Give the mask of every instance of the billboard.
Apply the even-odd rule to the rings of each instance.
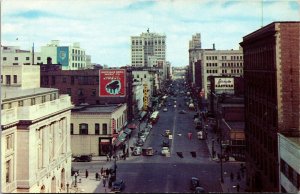
[[[126,74],[125,69],[103,69],[99,70],[99,96],[102,97],[124,97],[126,94]]]
[[[234,78],[215,78],[215,90],[221,90],[219,89],[225,90],[229,89],[230,90],[234,90]]]
[[[148,91],[148,85],[147,84],[143,84],[144,89],[143,90],[144,97],[143,98],[143,110],[145,110],[145,112],[148,108],[149,102],[148,103],[148,98],[149,94],[148,93],[149,89]]]
[[[61,64],[63,66],[68,66],[69,64],[69,47],[57,47],[57,63]]]

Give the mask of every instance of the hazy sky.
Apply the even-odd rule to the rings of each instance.
[[[70,45],[74,42],[80,42],[80,46],[85,49],[87,54],[91,54],[92,62],[112,66],[122,66],[130,63],[130,36],[135,36],[147,31],[163,34],[167,36],[166,42],[167,46],[166,58],[174,66],[188,65],[188,44],[195,33],[201,33],[202,48],[211,48],[214,42],[217,49],[237,49],[244,36],[260,28],[262,24],[262,4],[263,6],[263,26],[275,21],[300,21],[300,11],[299,0],[262,0],[241,0],[159,0],[155,1],[137,0],[2,0],[1,15],[1,44],[7,46],[19,46],[23,49],[31,49],[33,41],[36,51],[40,51],[40,46],[45,45],[52,40],[60,40],[61,46]]]

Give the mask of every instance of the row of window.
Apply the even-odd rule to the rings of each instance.
[[[75,61],[73,60],[78,61],[85,61],[85,57],[77,56],[72,56],[72,60]]]
[[[4,84],[9,85],[11,85],[12,84],[11,81],[11,75],[5,75],[5,80]],[[17,84],[18,80],[18,79],[17,75],[13,75],[13,84],[16,84]],[[1,83],[3,83],[3,75],[1,75]]]
[[[144,41],[144,45],[154,45],[161,44],[165,44],[165,41],[163,40],[156,40],[152,41],[153,40],[149,41]],[[141,40],[137,41],[139,40],[134,41],[133,39],[132,41],[132,45],[143,45],[143,41]]]
[[[74,49],[72,49],[72,54],[74,54],[85,55],[85,51],[78,50]]]
[[[80,125],[79,123],[79,134],[82,135],[88,135],[89,133],[89,125],[85,123],[81,123]],[[108,127],[107,123],[103,123],[102,126],[102,132],[101,134],[103,135],[107,135],[108,133]],[[94,128],[94,134],[96,135],[100,135],[100,124],[99,123],[95,123]],[[70,132],[72,136],[74,133],[74,125],[72,122],[70,125]]]
[[[230,55],[230,60],[243,60],[243,56],[231,56]],[[206,60],[218,60],[218,56],[206,56]],[[221,59],[224,60],[229,60],[228,58],[229,56],[221,56]]]
[[[84,64],[82,63],[72,63],[72,67],[77,67],[75,68],[79,67],[77,68],[83,68]]]
[[[14,57],[14,60],[17,61],[19,60],[19,57]],[[7,61],[7,57],[3,57],[3,61]],[[25,58],[28,62],[30,59],[30,57],[25,57]],[[41,57],[38,57],[35,59],[40,60],[41,60]]]
[[[242,67],[243,65],[243,63],[222,63],[222,67]]]

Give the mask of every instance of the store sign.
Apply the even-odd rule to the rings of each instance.
[[[234,78],[215,78],[215,90],[222,89],[232,89],[233,91],[234,87]]]
[[[111,123],[113,135],[114,134],[116,133],[116,124],[115,126],[116,122],[115,124],[115,119],[111,119]]]
[[[124,97],[126,94],[126,73],[124,69],[101,69],[103,70],[99,70],[99,96],[102,97]]]

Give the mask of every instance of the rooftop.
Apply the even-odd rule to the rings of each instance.
[[[1,97],[4,102],[10,100],[27,97],[51,92],[58,91],[58,89],[54,88],[37,88],[23,89],[20,87],[4,86],[0,86],[2,87],[1,96]]]
[[[72,114],[73,112],[84,113],[111,113],[118,109],[120,107],[124,105],[122,104],[112,104],[108,105],[85,105],[77,106],[72,109]]]

